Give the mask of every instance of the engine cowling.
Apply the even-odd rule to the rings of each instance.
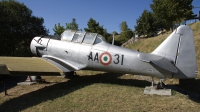
[[[30,47],[31,52],[35,55],[40,57],[45,54],[46,54],[46,50],[44,49],[46,49],[47,41],[44,41],[48,39],[46,39],[44,40],[43,38],[39,37],[34,37],[31,42]]]

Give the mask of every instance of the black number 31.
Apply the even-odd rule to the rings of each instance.
[[[124,55],[115,54],[114,56],[116,57],[116,60],[112,61],[115,63],[113,64],[119,64],[121,61],[121,65],[123,65],[123,63]]]

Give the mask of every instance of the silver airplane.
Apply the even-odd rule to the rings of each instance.
[[[144,53],[121,47],[110,44],[106,42],[105,38],[100,35],[96,33],[92,33],[77,31],[67,30],[63,32],[61,36],[40,36],[33,38],[33,39],[30,45],[30,48],[33,54],[40,57],[43,61],[51,64],[59,69],[65,74],[71,74],[75,71],[80,70],[93,70],[109,72],[122,73],[134,74],[155,77],[160,78],[158,79],[173,78],[184,79],[196,77],[197,73],[197,65],[193,34],[192,30],[189,26],[183,25],[177,28],[166,40],[151,53]]]

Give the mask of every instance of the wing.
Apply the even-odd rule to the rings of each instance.
[[[9,74],[11,73],[9,71],[5,64],[0,64],[0,74],[4,75]]]
[[[48,75],[46,76],[55,75],[63,75],[67,72],[75,71],[77,69],[75,69],[69,65],[68,65],[65,63],[60,63],[56,62],[56,59],[52,58],[46,58],[28,57],[0,57],[0,74],[4,74],[19,75],[35,75],[33,76],[40,75]],[[65,66],[61,65],[64,64]]]

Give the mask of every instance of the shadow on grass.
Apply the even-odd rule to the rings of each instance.
[[[22,82],[26,80],[27,76],[4,76],[0,77],[0,93],[3,92],[4,92],[4,83],[6,85],[6,89],[10,89],[16,86],[18,82]]]
[[[177,85],[170,85],[170,88],[174,90],[183,94],[187,95],[188,97],[189,98],[194,101],[198,103],[200,103],[200,79],[183,79],[179,80],[179,82],[181,84]]]
[[[60,83],[50,86],[40,89],[36,91],[31,92],[27,94],[25,94],[16,98],[11,99],[8,101],[7,101],[0,105],[0,111],[20,111],[25,109],[36,105],[42,103],[40,102],[45,102],[49,100],[53,100],[55,99],[63,96],[77,90],[89,85],[96,83],[100,83],[115,84],[119,85],[132,86],[144,88],[145,86],[150,85],[150,82],[141,80],[129,79],[121,79],[117,77],[119,77],[123,75],[124,74],[115,74],[109,73],[105,73],[103,74],[92,75],[82,76],[77,76],[72,78],[69,81]]]

